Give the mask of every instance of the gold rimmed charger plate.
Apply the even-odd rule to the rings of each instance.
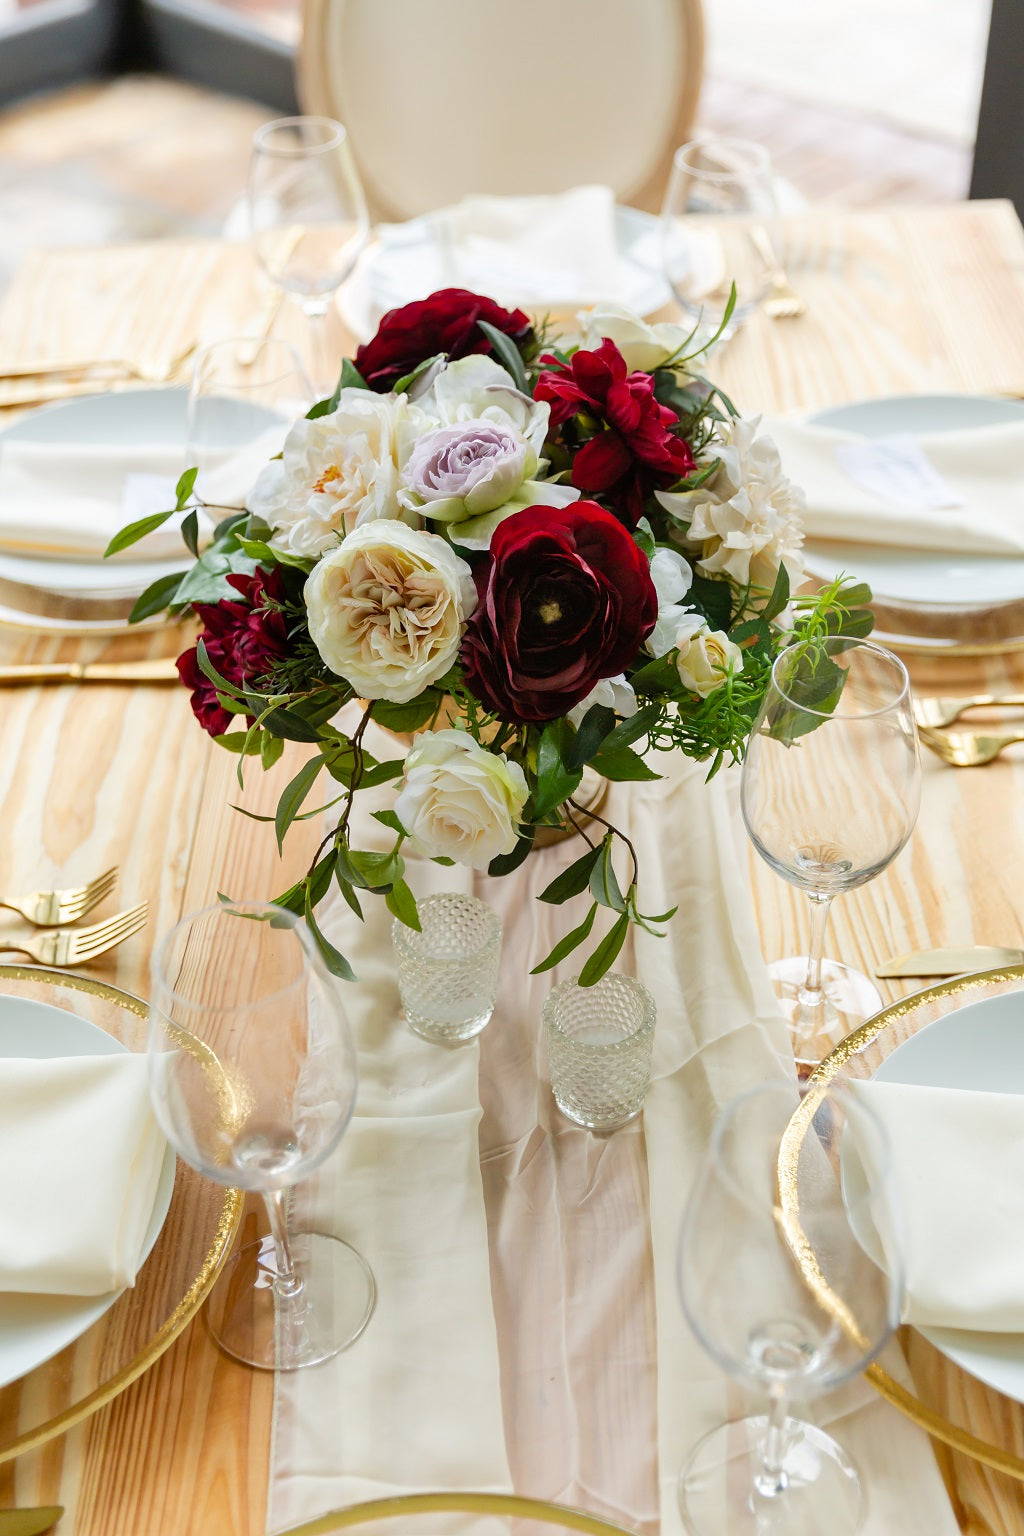
[[[1024,990],[1024,964],[951,978],[914,993],[880,1011],[836,1045],[808,1080],[808,1088],[825,1087],[838,1076],[870,1077],[892,1051],[929,1024],[968,1005],[992,997]],[[1024,1407],[962,1372],[912,1330],[915,1340],[963,1382],[969,1381],[973,1408],[984,1402],[991,1404],[990,1421],[1010,1423],[1021,1451],[1011,1450],[965,1428],[895,1380],[877,1361],[864,1374],[878,1392],[894,1406],[939,1441],[1006,1475],[1024,1481]]]
[[[490,1516],[502,1523],[488,1529],[495,1536],[526,1536],[527,1521],[564,1531],[582,1532],[589,1536],[637,1536],[633,1531],[585,1511],[533,1498],[511,1494],[472,1492],[429,1492],[373,1500],[339,1509],[282,1532],[278,1536],[328,1536],[334,1532],[372,1528],[380,1536],[436,1536],[439,1530],[451,1530],[451,1536],[461,1536],[472,1528],[468,1521],[440,1525],[434,1516]]]
[[[0,1392],[0,1464],[8,1461],[62,1434],[107,1404],[147,1370],[183,1331],[202,1306],[227,1256],[241,1217],[241,1192],[214,1185],[179,1161],[170,1207],[158,1240],[135,1281],[96,1323],[56,1356]],[[0,965],[0,991],[66,1010],[105,1030],[131,1050],[145,1050],[147,1006],[143,1001],[107,983],[87,976],[19,965]]]

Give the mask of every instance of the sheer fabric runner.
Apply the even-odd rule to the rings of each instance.
[[[674,1480],[690,1447],[703,1432],[749,1406],[695,1342],[681,1315],[675,1284],[676,1244],[688,1187],[718,1109],[745,1086],[793,1070],[758,950],[733,780],[727,773],[706,786],[702,767],[679,760],[660,783],[613,786],[604,812],[638,848],[644,911],[679,909],[666,940],[641,935],[615,966],[639,974],[658,1002],[654,1081],[642,1120],[603,1140],[572,1126],[557,1113],[548,1086],[538,1015],[550,987],[573,971],[571,963],[538,978],[528,972],[585,909],[549,907],[533,899],[582,849],[577,838],[533,855],[516,875],[502,881],[475,880],[475,892],[499,911],[505,927],[499,1006],[479,1042],[450,1051],[423,1043],[401,1022],[384,903],[367,900],[363,927],[340,904],[331,927],[353,960],[362,984],[346,993],[358,1022],[363,1076],[358,1114],[330,1166],[296,1206],[302,1217],[311,1201],[328,1227],[359,1245],[378,1275],[379,1307],[361,1341],[325,1367],[279,1379],[269,1530],[334,1507],[395,1490],[502,1487],[582,1506],[643,1532],[680,1532]],[[843,1417],[837,1431],[865,1470],[870,1498],[868,1536],[955,1536],[957,1528],[925,1435],[859,1384],[830,1410]],[[411,875],[416,890],[470,888],[468,875],[424,864]],[[360,846],[371,846],[376,823],[360,823]],[[381,740],[370,747],[379,756],[395,755]]]

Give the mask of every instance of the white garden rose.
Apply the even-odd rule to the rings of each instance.
[[[780,566],[785,566],[792,580],[802,571],[803,518],[806,511],[806,497],[784,475],[778,450],[770,437],[756,435],[760,418],[733,421],[724,431],[724,441],[711,443],[706,453],[721,460],[721,466],[711,482],[690,493],[655,492],[659,503],[673,516],[689,522],[688,541],[701,549],[696,568],[710,576],[728,575],[739,585],[771,592]]]
[[[581,330],[581,346],[587,350],[597,349],[605,338],[611,340],[622,354],[630,371],[650,372],[680,354],[691,333],[685,328],[666,321],[651,325],[623,306],[609,302],[600,304],[588,311],[581,312],[577,317]]]
[[[262,470],[248,498],[249,509],[272,528],[271,547],[312,559],[336,546],[346,533],[369,521],[403,516],[398,499],[397,426],[407,407],[403,399],[358,388],[342,390],[337,410],[312,420],[302,419],[289,430],[281,459],[271,461]]]
[[[657,659],[676,646],[680,623],[692,611],[680,601],[688,592],[692,583],[692,569],[679,553],[659,547],[651,558],[650,575],[658,597],[658,617],[654,628],[645,643],[647,651]]]
[[[567,719],[578,729],[588,711],[595,705],[602,705],[615,711],[623,720],[637,713],[638,705],[634,690],[623,673],[612,677],[599,680],[587,696],[567,711]]]
[[[512,852],[529,789],[521,766],[477,744],[467,732],[455,728],[417,735],[406,759],[403,782],[394,809],[416,851],[427,858],[446,857],[478,870],[485,870],[494,857]]]
[[[742,650],[722,631],[711,631],[704,619],[695,614],[681,625],[677,640],[678,648],[677,669],[683,686],[704,698],[721,686],[730,673],[734,675],[743,670]]]
[[[444,539],[389,519],[361,524],[317,564],[305,582],[304,595],[310,634],[324,662],[333,672],[346,679],[361,697],[401,703],[410,701],[449,669],[459,650],[465,623],[478,601],[469,566],[457,556]]]

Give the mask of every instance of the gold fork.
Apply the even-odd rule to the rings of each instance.
[[[36,938],[13,943],[4,937],[0,938],[0,950],[9,950],[28,955],[41,965],[62,967],[86,963],[118,945],[142,928],[147,918],[148,903],[144,902],[137,906],[117,914],[103,922],[85,928],[42,933]]]
[[[947,763],[956,767],[967,767],[980,766],[991,762],[1005,747],[1024,740],[1024,730],[1003,734],[992,734],[976,731],[944,733],[926,726],[918,728],[921,741]]]
[[[0,898],[0,907],[15,911],[35,926],[44,927],[61,926],[75,921],[89,912],[107,896],[116,882],[118,871],[116,865],[83,886],[56,890],[39,890],[7,898]]]
[[[1005,706],[1024,707],[1024,694],[991,695],[980,694],[967,696],[914,697],[914,713],[919,727],[939,728],[950,725],[966,711],[975,708],[990,706]]]
[[[793,288],[775,252],[767,232],[761,225],[754,225],[749,232],[751,241],[768,270],[770,289],[762,304],[765,313],[772,319],[795,318],[805,313],[807,306],[806,300]]]

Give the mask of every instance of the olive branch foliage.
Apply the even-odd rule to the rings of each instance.
[[[575,726],[565,717],[542,723],[510,723],[491,714],[467,688],[459,664],[409,703],[369,700],[350,734],[334,723],[341,709],[355,700],[353,688],[325,665],[309,634],[301,589],[314,562],[270,546],[271,529],[241,509],[223,517],[201,549],[194,468],[178,481],[175,506],[130,525],[114,535],[106,554],[128,548],[176,513],[186,512],[181,531],[192,565],[156,581],[138,598],[130,617],[136,622],[164,611],[180,616],[196,606],[238,597],[227,577],[278,567],[285,599],[263,598],[286,622],[289,654],[240,687],[219,673],[200,638],[196,658],[223,708],[239,722],[216,740],[237,757],[240,785],[245,759],[258,758],[263,769],[273,769],[289,740],[309,747],[311,756],[282,789],[273,818],[235,807],[253,820],[273,822],[279,851],[293,823],[337,811],[303,878],[274,898],[278,905],[304,917],[331,973],[354,981],[352,965],[319,928],[314,910],[334,885],[360,920],[366,897],[382,897],[393,916],[416,930],[420,925],[402,851],[408,835],[393,810],[371,813],[390,836],[383,850],[354,846],[351,815],[357,793],[395,782],[403,773],[404,757],[375,758],[365,743],[370,722],[402,736],[458,723],[480,745],[521,765],[530,791],[513,851],[490,862],[490,875],[506,875],[527,859],[539,828],[569,824],[586,849],[539,894],[542,901],[556,905],[589,895],[585,916],[533,969],[547,972],[590,941],[602,913],[607,915],[579,973],[582,985],[592,985],[612,967],[633,923],[657,935],[676,909],[652,915],[641,910],[639,860],[626,833],[577,800],[586,769],[617,783],[655,780],[657,754],[676,750],[708,764],[709,780],[727,762],[740,762],[762,705],[774,656],[794,640],[806,644],[818,707],[827,712],[837,699],[843,675],[816,643],[827,635],[861,636],[871,631],[870,589],[840,577],[813,595],[791,595],[784,566],[770,592],[694,574],[687,603],[743,650],[743,666],[702,699],[682,686],[673,651],[657,660],[641,654],[626,674],[636,696],[637,712],[624,718],[598,703]],[[694,355],[682,353],[655,371],[655,395],[675,412],[701,466],[675,488],[694,491],[714,476],[719,462],[712,457],[715,427],[738,414],[722,391],[685,369]],[[481,321],[497,358],[525,393],[531,393],[545,357],[570,362],[541,324],[523,347]],[[685,543],[686,524],[653,504],[633,536],[647,555]],[[342,388],[367,387],[350,359],[345,360],[334,396],[312,408],[310,418],[335,409]],[[792,740],[803,726],[783,711],[763,727]],[[554,472],[570,468],[572,441],[548,445]],[[408,387],[437,360],[429,359],[397,387]],[[586,422],[572,426],[577,442],[585,440]]]

